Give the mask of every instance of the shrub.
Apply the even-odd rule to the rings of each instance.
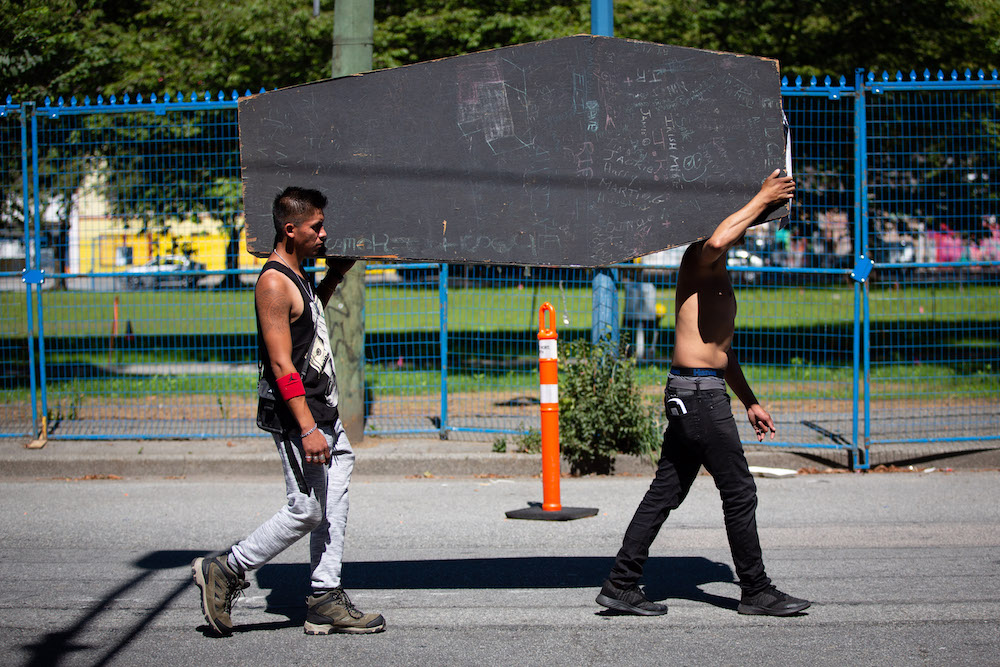
[[[617,350],[607,338],[595,345],[584,339],[575,340],[561,348],[559,371],[560,446],[562,455],[569,461],[572,474],[611,474],[616,454],[631,454],[655,458],[661,441],[661,430],[656,416],[659,411],[642,400],[636,376],[636,361],[627,355],[627,337],[623,336]]]
[[[494,441],[492,451],[498,453],[504,453],[508,452],[519,453],[537,454],[541,452],[541,434],[539,430],[531,427],[527,432],[512,436],[512,442],[508,444],[506,436],[498,436]]]

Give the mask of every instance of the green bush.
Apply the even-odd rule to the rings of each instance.
[[[506,436],[500,436],[495,439],[493,445],[493,452],[500,453],[512,452],[513,453],[520,453],[537,454],[541,452],[541,434],[539,430],[531,427],[526,433],[516,435],[512,437],[512,442],[508,444]]]
[[[627,338],[623,336],[618,349],[606,338],[596,345],[582,339],[573,341],[561,348],[559,371],[560,446],[562,455],[569,461],[572,474],[611,474],[616,454],[631,454],[655,458],[661,442],[661,429],[657,419],[658,410],[642,400],[636,373],[636,361],[627,355]]]

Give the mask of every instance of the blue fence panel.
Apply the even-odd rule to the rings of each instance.
[[[854,90],[828,81],[824,86],[798,84],[784,88],[784,106],[792,137],[792,171],[797,187],[792,213],[787,224],[770,223],[748,230],[746,247],[731,252],[730,269],[735,283],[744,285],[738,292],[739,311],[734,346],[757,397],[775,418],[778,431],[774,440],[763,443],[815,448],[843,448],[853,446],[853,346],[857,325],[854,291],[847,277],[854,258],[854,191],[857,157],[854,147]],[[756,443],[741,405],[733,406],[744,442]]]
[[[42,300],[42,314],[45,387],[40,398],[52,438],[146,438],[254,435],[256,341],[250,277],[258,263],[241,249],[242,220],[235,102],[198,100],[177,96],[172,100],[48,105],[34,114],[40,257],[49,262]]]
[[[870,287],[869,391],[870,404],[865,441],[872,444],[1000,441],[1000,288],[1000,142],[995,129],[1000,112],[1000,90],[995,79],[986,81],[968,74],[926,84],[913,78],[868,79],[873,92],[868,102],[869,246],[876,263]]]
[[[37,418],[34,396],[35,380],[32,361],[34,354],[29,335],[29,294],[24,274],[28,252],[25,242],[27,235],[24,212],[30,209],[25,199],[30,189],[25,187],[28,154],[24,149],[27,131],[22,110],[18,105],[0,105],[0,164],[4,165],[0,173],[0,436],[22,436],[32,434]]]
[[[447,268],[437,263],[417,263],[390,265],[368,263],[367,268],[365,299],[365,395],[366,433],[374,435],[440,434],[446,419],[447,367],[442,365],[442,355],[447,355],[447,307],[448,289],[440,289],[441,280],[446,280]]]

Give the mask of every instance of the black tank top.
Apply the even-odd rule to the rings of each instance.
[[[338,393],[333,358],[331,351],[326,323],[320,301],[316,296],[311,277],[304,280],[281,262],[267,261],[263,267],[260,275],[269,270],[275,270],[287,276],[300,291],[304,306],[302,315],[295,321],[290,323],[290,329],[292,345],[291,360],[302,378],[307,406],[316,422],[322,424],[335,422],[338,417]],[[262,379],[273,389],[277,387],[269,356],[261,333],[259,312],[257,312],[258,347]],[[297,421],[279,397],[276,409],[283,431],[296,433],[299,429]],[[275,391],[274,396],[281,396]]]

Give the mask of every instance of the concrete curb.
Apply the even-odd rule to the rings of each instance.
[[[0,439],[0,479],[74,479],[92,476],[179,478],[219,477],[278,477],[278,460],[271,440],[256,439],[205,441],[51,441],[39,450],[25,449],[26,440]],[[501,477],[532,477],[541,475],[540,455],[493,453],[491,443],[423,439],[405,440],[370,439],[357,448],[356,476],[426,477],[490,476]],[[870,466],[894,466],[902,468],[1000,469],[1000,448],[966,445],[917,446],[872,448]],[[797,450],[748,445],[747,458],[750,465],[798,470],[803,468],[849,470],[849,455],[847,451],[818,449]],[[632,456],[620,456],[616,461],[614,475],[652,476],[654,468],[648,460]],[[569,468],[563,461],[563,473]]]

